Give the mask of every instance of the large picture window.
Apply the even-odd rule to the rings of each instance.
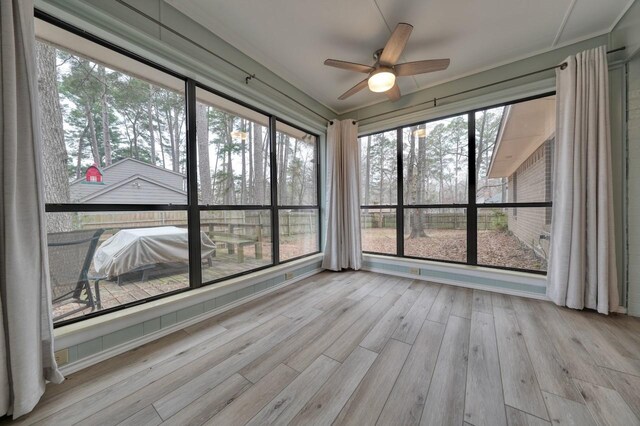
[[[275,143],[276,147],[278,192],[279,260],[286,261],[319,251],[319,224],[320,214],[318,196],[318,142],[317,137],[290,125],[276,121]]]
[[[555,96],[548,95],[537,98],[485,109],[360,137],[362,164],[362,234],[363,250],[367,252],[542,273],[546,273],[551,215],[551,177],[555,122]],[[396,193],[403,194],[397,202]],[[372,205],[379,203],[383,208]]]
[[[57,21],[36,19],[36,58],[42,122],[43,162],[42,166],[55,326],[61,325],[245,274],[319,251],[318,158],[318,137],[294,126],[202,86],[197,83]]]

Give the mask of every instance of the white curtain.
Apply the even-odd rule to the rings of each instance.
[[[567,68],[557,70],[557,84],[556,140],[554,166],[554,190],[550,258],[548,274],[547,295],[556,304],[576,309],[589,308],[605,314],[617,308],[619,303],[615,258],[612,191],[608,77],[606,47],[602,46],[566,58]]]
[[[44,391],[46,380],[60,383],[63,379],[56,365],[53,353],[51,309],[48,275],[44,206],[40,168],[40,142],[38,118],[37,81],[35,68],[33,4],[31,0],[0,0],[0,9],[0,131],[3,140],[0,155],[0,310],[2,325],[0,329],[0,416],[7,414],[16,418],[32,410]]]
[[[360,269],[362,262],[362,257],[360,223],[360,153],[357,137],[357,123],[351,120],[335,121],[328,123],[327,134],[327,221],[323,268],[338,271],[349,268],[356,270]]]

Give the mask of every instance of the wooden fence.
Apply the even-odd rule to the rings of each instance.
[[[458,212],[421,212],[423,227],[426,229],[438,229],[465,230],[467,226],[467,218],[466,213]],[[363,212],[361,215],[361,226],[364,228],[395,228],[396,224],[396,216],[395,212]],[[486,210],[479,210],[477,222],[479,230],[506,230],[506,215],[500,211]],[[409,209],[405,209],[405,227],[410,227],[412,216]]]
[[[120,229],[150,227],[168,226],[187,227],[187,211],[142,211],[138,212],[79,212],[74,215],[74,229],[105,229],[109,235],[109,230],[116,231]],[[204,227],[206,223],[221,223],[255,225],[261,226],[263,238],[271,238],[271,229],[270,210],[234,210],[232,211],[206,211],[201,213],[201,221]],[[318,228],[318,218],[317,211],[310,210],[306,211],[279,211],[280,234],[288,236],[292,235],[316,233]]]

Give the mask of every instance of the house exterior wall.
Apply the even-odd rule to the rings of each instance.
[[[79,202],[96,193],[105,191],[129,178],[138,175],[185,193],[180,194],[158,185],[153,185],[148,182],[140,181],[140,186],[135,186],[136,181],[86,201],[92,203],[116,203],[155,204],[168,203],[183,204],[187,203],[186,196],[185,176],[175,172],[132,159],[126,158],[115,163],[103,169],[103,181],[99,184],[86,182],[84,178],[71,183],[70,188],[71,202]]]
[[[553,137],[544,143],[526,160],[516,170],[508,179],[508,202],[538,202],[551,201],[551,171]],[[525,245],[531,248],[540,256],[546,259],[549,251],[549,243],[548,236],[550,231],[551,215],[550,208],[507,208],[508,230]]]
[[[96,196],[88,200],[87,203],[112,204],[170,204],[186,204],[186,195],[142,179],[133,179],[133,180],[119,187]]]

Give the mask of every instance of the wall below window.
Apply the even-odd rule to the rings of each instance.
[[[257,272],[226,282],[183,293],[122,311],[116,312],[56,329],[55,334],[56,358],[66,375],[164,336],[227,310],[255,298],[262,297],[280,287],[294,283],[321,271],[321,255],[315,255],[266,270]]]
[[[364,270],[459,286],[540,299],[545,299],[546,276],[520,272],[499,270],[475,266],[450,264],[423,260],[400,258],[369,254],[365,254],[363,264]]]

